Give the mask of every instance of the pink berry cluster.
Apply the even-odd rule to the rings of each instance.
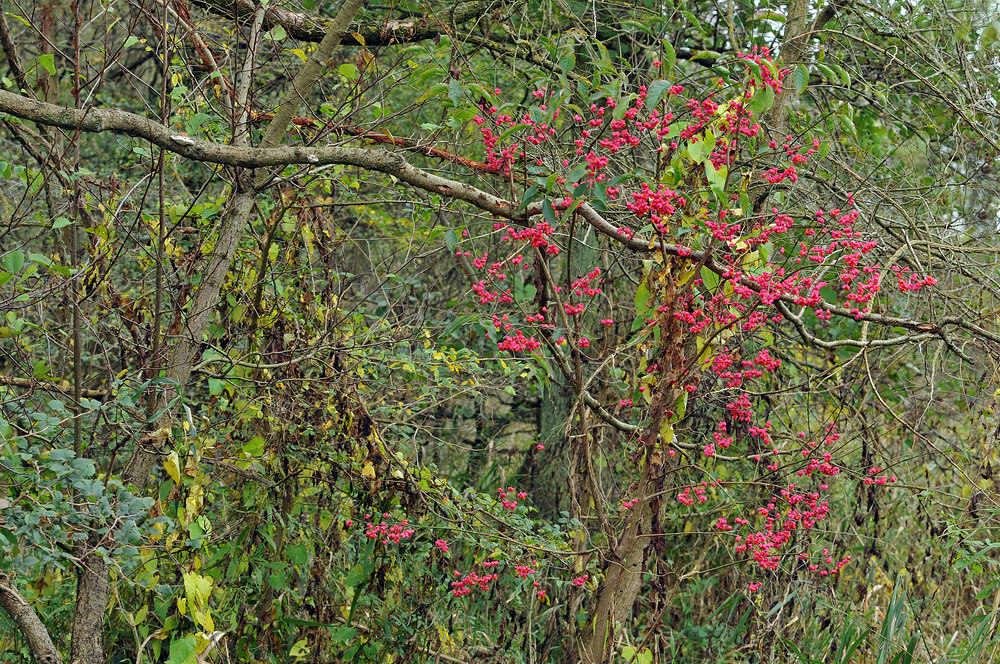
[[[520,578],[525,579],[530,575],[534,575],[537,571],[535,567],[529,565],[525,565],[515,565],[515,572]],[[537,561],[534,561],[533,565],[537,565]]]
[[[885,469],[876,466],[868,469],[868,476],[864,477],[862,481],[866,485],[884,485],[888,483],[895,483],[899,479],[895,476],[878,475]]]
[[[781,489],[780,497],[772,497],[766,506],[758,508],[757,513],[764,526],[745,535],[739,534],[735,536],[735,552],[748,554],[762,569],[773,570],[777,568],[781,560],[780,552],[783,547],[791,542],[795,532],[808,530],[813,528],[829,515],[829,502],[822,499],[819,491],[807,492],[797,491],[794,484],[789,483],[786,489]],[[750,528],[751,524],[748,519],[738,518],[734,522],[740,526]]]
[[[463,576],[457,569],[453,572],[456,580],[451,582],[452,594],[456,597],[460,597],[471,594],[474,589],[478,589],[485,592],[490,590],[489,584],[497,579],[498,575],[495,573],[480,575],[475,572],[471,572]]]
[[[379,523],[366,522],[365,536],[374,540],[381,540],[382,544],[387,545],[391,543],[395,544],[414,535],[416,531],[408,526],[408,520],[403,520],[398,523],[392,524],[385,520],[389,517],[388,513],[382,515],[384,520]]]
[[[503,508],[512,511],[516,510],[519,500],[525,500],[528,494],[522,491],[518,492],[514,487],[508,487],[505,489],[501,487],[497,491],[499,499]]]
[[[708,501],[708,496],[706,492],[708,487],[713,487],[718,486],[719,482],[703,480],[700,484],[692,487],[688,487],[682,490],[677,496],[677,501],[682,504],[688,506],[693,506],[695,502],[704,503]]]
[[[782,446],[771,422],[760,415],[750,388],[782,370],[782,362],[760,340],[769,338],[775,325],[789,323],[800,330],[805,313],[826,322],[834,315],[860,320],[869,315],[886,271],[893,272],[900,293],[937,285],[935,279],[896,265],[886,270],[872,260],[877,241],[861,227],[862,215],[850,193],[840,203],[795,216],[776,207],[750,211],[740,190],[709,189],[710,174],[762,153],[771,163],[751,176],[770,185],[790,186],[822,147],[818,140],[785,136],[764,146],[754,111],[756,97],[779,93],[789,71],[775,67],[767,48],[739,54],[744,86],[722,104],[717,91],[701,99],[683,99],[684,88],[659,81],[641,87],[628,104],[607,97],[560,119],[559,98],[544,88],[535,92],[536,107],[525,113],[505,113],[485,103],[476,119],[491,167],[499,173],[525,172],[525,203],[545,221],[494,222],[494,231],[509,248],[497,259],[484,252],[471,263],[484,274],[472,289],[481,304],[496,307],[514,303],[510,276],[517,269],[542,271],[547,257],[557,255],[569,221],[582,203],[599,200],[605,208],[619,201],[612,227],[601,229],[637,249],[660,247],[681,261],[671,274],[683,274],[684,263],[696,267],[676,289],[654,290],[651,274],[648,300],[635,302],[645,312],[636,323],[641,336],[679,325],[685,337],[713,340],[682,376],[666,386],[694,399],[701,385],[711,385],[723,411],[708,439],[686,447],[702,452],[697,460],[708,469],[739,457],[760,472],[783,473],[810,488],[797,488],[792,481],[754,510],[715,519],[714,530],[733,535],[737,552],[767,571],[776,569],[792,543],[807,544],[804,534],[828,517],[827,480],[840,475],[833,424],[814,442],[801,432],[799,444]],[[520,325],[516,314],[493,312],[499,350],[512,353],[538,352],[547,337],[581,358],[615,321],[601,308],[605,274],[592,265],[558,283],[547,283],[549,304],[527,305]],[[670,183],[617,178],[618,157],[643,144],[686,173]],[[651,362],[634,393],[615,396],[617,415],[640,417],[651,392],[661,393],[665,369]],[[718,481],[704,480],[677,493],[677,503],[693,508],[712,500]],[[502,508],[513,511],[525,496],[508,487],[497,490]],[[868,486],[897,481],[874,467],[862,481]],[[849,558],[833,563],[831,554],[814,570],[834,574]],[[573,146],[559,155],[554,138],[565,130]],[[621,508],[630,509],[637,500],[624,500]],[[651,227],[650,238],[637,239]]]

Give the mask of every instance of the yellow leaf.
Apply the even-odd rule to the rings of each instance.
[[[304,62],[308,60],[306,53],[302,49],[298,48],[294,48],[290,51]]]
[[[369,479],[375,479],[376,475],[374,467],[371,461],[366,460],[363,465],[362,472],[362,476]]]
[[[295,643],[291,648],[289,652],[289,655],[294,658],[304,658],[309,656],[311,649],[309,648],[307,640],[303,639]]]
[[[203,488],[199,485],[195,485],[191,487],[185,502],[186,510],[186,515],[190,521],[193,519],[201,509],[203,505]]]
[[[357,42],[363,46],[366,46],[366,42],[363,36],[356,32],[350,32],[351,35]]]
[[[193,610],[192,615],[193,619],[207,632],[214,632],[215,630],[214,622],[208,610],[203,611]]]
[[[674,441],[674,427],[668,418],[664,418],[660,432],[661,439],[660,443],[662,447],[666,448]]]
[[[194,572],[185,572],[183,576],[185,591],[188,601],[192,602],[197,609],[207,612],[209,596],[211,592],[213,581],[211,577],[203,576]]]
[[[176,451],[171,451],[164,462],[165,468],[168,474],[175,483],[179,485],[180,483],[180,477],[179,458]]]

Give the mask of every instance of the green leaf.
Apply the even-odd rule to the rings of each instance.
[[[265,447],[265,442],[263,438],[259,436],[255,436],[242,447],[242,451],[251,456],[256,457],[263,454]]]
[[[678,397],[674,405],[675,416],[675,420],[679,421],[683,419],[686,413],[686,409],[689,393],[685,391]]]
[[[839,122],[852,136],[857,137],[857,129],[853,120],[846,115],[842,114],[837,116]]]
[[[348,587],[354,587],[359,585],[368,579],[368,574],[361,564],[354,567],[345,579],[345,585]]]
[[[294,658],[302,658],[306,657],[310,654],[311,650],[308,645],[308,640],[302,639],[295,643],[291,648],[288,655]]]
[[[123,49],[127,49],[140,42],[139,38],[135,37],[134,35],[130,35],[126,40],[123,45]]]
[[[60,216],[61,217],[57,217],[53,223],[52,230],[57,230],[69,225],[72,223],[68,218]]]
[[[560,58],[558,65],[563,74],[567,74],[575,67],[576,61],[575,54],[570,53]]]
[[[797,94],[801,94],[808,85],[809,77],[809,69],[804,65],[799,64],[794,70],[793,79]]]
[[[663,60],[665,67],[663,72],[665,76],[670,76],[675,65],[676,59],[676,51],[672,44],[665,39],[662,44],[664,53]]]
[[[543,218],[551,225],[556,224],[555,211],[552,206],[552,201],[546,197],[542,202],[542,210]]]
[[[448,229],[445,234],[445,241],[449,251],[454,252],[457,246],[458,240],[457,235],[454,230]]]
[[[711,160],[707,159],[704,162],[706,175],[710,186],[720,199],[724,199],[724,193],[727,176],[727,166],[723,165],[718,171],[714,166]]]
[[[346,63],[338,66],[338,72],[349,80],[354,81],[359,78],[359,71],[356,65],[350,63]]]
[[[709,293],[715,293],[720,282],[720,277],[716,272],[704,266],[701,270],[701,277],[703,281],[703,284],[707,289]]]
[[[196,649],[196,639],[192,636],[188,636],[181,639],[175,639],[171,641],[169,651],[169,657],[166,664],[197,664]]]
[[[755,115],[759,115],[773,106],[774,98],[774,91],[770,86],[764,85],[756,91],[750,103],[750,109]]]
[[[294,545],[289,545],[286,549],[289,559],[294,565],[303,565],[309,560],[309,546],[305,543],[299,543]]]
[[[839,82],[840,78],[830,67],[821,63],[814,63],[814,67],[829,81],[835,84]]]
[[[636,317],[633,323],[632,330],[634,331],[640,328],[645,322],[646,315],[650,310],[649,302],[650,294],[645,279],[639,283],[634,300],[634,305],[636,313]]]
[[[268,578],[268,584],[276,591],[280,592],[286,589],[287,585],[287,577],[284,571],[275,571]]]
[[[276,25],[265,34],[265,38],[275,41],[283,41],[287,37],[287,33],[285,29],[280,25]]]
[[[523,211],[533,201],[539,190],[539,186],[537,183],[532,185],[527,189],[526,189],[522,197],[518,212]]]
[[[7,271],[13,274],[18,274],[21,270],[25,262],[25,256],[23,252],[16,250],[14,250],[5,255],[2,260],[3,265]]]
[[[193,603],[196,608],[202,609],[207,608],[213,582],[212,578],[201,575],[195,572],[184,572],[183,577],[185,592],[189,602]]]
[[[455,79],[450,79],[448,86],[448,96],[455,107],[459,105],[463,95],[463,90],[460,82]]]
[[[357,629],[345,626],[335,631],[331,637],[331,641],[335,643],[341,643],[346,642],[353,638],[357,633]]]
[[[691,141],[688,146],[688,152],[691,159],[696,163],[700,163],[705,157],[705,144],[704,140],[698,140],[697,142]]]
[[[631,664],[651,664],[653,659],[653,655],[649,648],[645,648],[640,651],[633,646],[624,646],[622,649],[622,655],[626,663]]]
[[[839,76],[840,80],[845,87],[850,87],[851,83],[851,78],[849,74],[844,67],[835,63],[831,65],[831,69]]]
[[[38,57],[38,63],[51,75],[55,75],[56,71],[54,64],[54,54],[43,54]]]
[[[658,79],[651,82],[647,89],[647,95],[644,103],[646,109],[650,111],[654,109],[666,92],[670,89],[671,84],[668,80]]]

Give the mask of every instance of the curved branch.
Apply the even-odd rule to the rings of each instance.
[[[413,165],[398,153],[385,150],[334,146],[305,147],[301,146],[257,147],[219,144],[182,135],[169,127],[139,115],[116,109],[77,109],[49,104],[0,89],[0,112],[45,125],[94,133],[110,132],[143,139],[176,154],[193,160],[246,168],[277,166],[338,164],[349,165],[389,175],[412,187],[468,203],[481,210],[523,225],[532,217],[541,213],[542,203],[536,202],[521,210],[519,205],[471,185],[431,173]],[[719,264],[710,253],[640,236],[626,237],[591,205],[584,202],[575,211],[599,232],[627,247],[642,253],[661,252],[702,264],[719,275],[729,274],[731,268]],[[959,327],[975,335],[1000,343],[1000,336],[961,319],[946,319],[939,324],[869,312],[860,314],[845,307],[821,301],[816,307],[837,316],[941,336],[944,324]],[[796,297],[785,294],[779,300],[789,305],[796,305]],[[744,277],[741,283],[754,290],[760,290],[759,285]]]
[[[61,655],[54,645],[48,630],[31,607],[17,589],[13,579],[6,572],[0,571],[0,604],[13,621],[27,641],[29,649],[38,664],[62,664]]]

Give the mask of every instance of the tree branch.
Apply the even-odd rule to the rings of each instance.
[[[407,43],[437,38],[448,33],[451,25],[462,23],[472,18],[482,16],[487,5],[479,0],[473,0],[459,3],[439,16],[432,13],[399,20],[368,20],[360,25],[357,32],[346,32],[338,37],[338,43],[354,45],[362,43],[367,46],[385,46],[398,43]],[[264,26],[268,29],[276,25],[283,27],[291,38],[302,41],[319,42],[324,39],[334,19],[319,17],[289,11],[267,4],[264,16]],[[253,15],[257,5],[251,0],[192,0],[194,4],[228,19],[239,19],[240,15]]]
[[[522,225],[527,224],[530,218],[541,213],[542,202],[537,202],[520,211],[518,204],[496,196],[474,186],[434,174],[412,165],[400,154],[379,149],[354,148],[339,146],[305,147],[259,147],[224,145],[180,135],[169,127],[135,114],[115,109],[97,109],[81,110],[49,104],[0,89],[0,111],[44,125],[95,133],[111,132],[143,139],[181,156],[198,161],[250,168],[273,166],[337,164],[353,166],[390,175],[412,187],[468,203],[484,211]],[[588,203],[581,203],[576,212],[599,232],[632,249],[642,253],[661,252],[698,262],[719,275],[729,273],[729,267],[721,265],[705,252],[636,235],[626,237],[610,222]],[[867,312],[860,315],[846,307],[824,302],[816,306],[834,315],[923,333],[942,334],[941,326],[949,324],[1000,344],[1000,337],[961,319],[950,319],[939,324]],[[790,305],[797,305],[794,296],[782,295],[781,300]],[[758,285],[744,278],[742,284],[759,291]]]
[[[12,578],[6,572],[0,571],[0,605],[11,618],[28,643],[29,649],[38,664],[62,664],[61,655],[54,645],[47,629],[37,615],[18,590]]]

